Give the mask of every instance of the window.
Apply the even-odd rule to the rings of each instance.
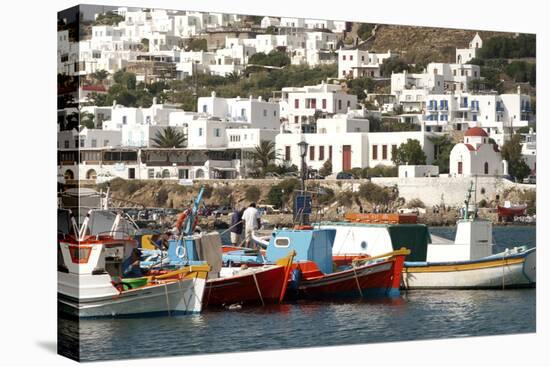
[[[69,140],[65,140],[64,142],[64,146],[67,150],[69,147]]]
[[[350,61],[353,61],[353,55],[350,55]]]
[[[285,146],[285,161],[290,161],[291,159],[291,147],[289,146]]]
[[[86,140],[82,139],[80,141],[80,146],[81,148],[85,147],[85,141]]]
[[[319,155],[318,159],[321,161],[325,160],[324,159],[324,146],[319,146]]]
[[[220,128],[216,128],[215,127],[214,132],[215,137],[220,137]]]
[[[207,113],[208,107],[207,109],[207,105],[203,105],[202,107],[202,111],[203,113]]]
[[[392,158],[395,157],[396,157],[397,153],[397,145],[393,144],[395,145],[392,145],[392,149],[391,154],[392,154]]]
[[[387,160],[387,145],[382,145],[382,158],[383,160]]]
[[[267,111],[265,108],[263,111],[263,116],[266,117],[267,117]]]
[[[346,55],[343,55],[343,59],[345,62],[346,58]]]
[[[365,57],[363,56],[361,56],[361,61],[364,61],[365,59]]]
[[[341,111],[342,107],[342,100],[338,100],[338,109],[340,109]]]
[[[127,116],[123,116],[122,119],[123,126],[124,125],[128,124],[127,123]]]
[[[294,108],[297,108],[295,109],[299,108],[299,99],[295,99],[294,102]]]
[[[373,145],[372,148],[372,158],[373,160],[377,160],[378,158],[378,147],[377,145]]]
[[[203,128],[199,128],[198,131],[198,135],[199,137],[203,135]]]
[[[151,116],[146,116],[146,123],[149,124],[151,123]]]
[[[154,179],[154,169],[148,169],[148,179]]]
[[[92,148],[96,148],[97,146],[97,141],[96,139],[92,139],[91,142],[91,146]]]
[[[246,117],[246,110],[247,109],[243,108],[241,110],[241,115],[242,117]]]
[[[326,99],[322,99],[322,109],[326,109],[327,107],[327,101]]]
[[[297,125],[299,122],[299,116],[294,116],[294,121]]]
[[[348,99],[347,103],[347,107],[350,107],[351,105],[351,103]]]
[[[289,247],[290,240],[288,239],[290,238],[284,238],[280,237],[275,239],[275,247]]]
[[[277,112],[274,110],[273,112],[273,116],[276,117],[277,116]]]
[[[488,162],[485,162],[484,167],[484,174],[489,174],[489,167]]]
[[[458,162],[458,166],[457,168],[458,174],[462,174],[463,168],[462,162]]]
[[[309,150],[310,150],[309,154],[309,158],[312,162],[315,158],[315,148],[314,146],[310,146]]]
[[[104,147],[108,147],[109,145],[109,139],[105,139],[104,141],[103,139],[103,145]]]
[[[329,155],[328,159],[331,160],[332,160],[332,146],[329,146],[329,148],[328,155]]]

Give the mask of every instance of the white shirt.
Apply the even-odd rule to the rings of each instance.
[[[242,219],[244,221],[246,230],[249,230],[258,229],[258,220],[260,217],[259,211],[255,208],[253,207],[249,207],[243,212]]]

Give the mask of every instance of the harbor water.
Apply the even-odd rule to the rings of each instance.
[[[472,291],[428,290],[403,292],[399,298],[338,302],[301,302],[264,307],[255,307],[221,311],[205,311],[199,315],[134,319],[73,320],[59,316],[59,352],[72,355],[79,353],[81,361],[139,358],[244,351],[262,351],[274,349],[371,343],[525,333],[536,332],[536,289],[522,289],[517,290],[480,290]],[[520,245],[535,246],[535,226],[507,226],[493,228],[494,242],[498,245],[496,251]],[[456,229],[452,227],[436,227],[430,229],[433,234],[452,239]]]

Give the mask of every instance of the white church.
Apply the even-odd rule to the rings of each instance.
[[[455,145],[450,153],[450,176],[454,177],[477,176],[499,176],[508,174],[507,162],[502,159],[501,153],[496,144],[490,142],[488,134],[481,127],[474,127],[469,129],[465,132],[463,142]]]

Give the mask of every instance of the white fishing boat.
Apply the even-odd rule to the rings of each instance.
[[[349,222],[321,223],[319,227],[337,229],[333,249],[334,262],[341,263],[349,262],[358,257],[374,256],[404,247],[411,250],[411,254],[406,258],[402,286],[407,289],[432,288],[455,289],[474,289],[532,287],[536,286],[536,248],[528,248],[524,246],[518,246],[493,255],[492,222],[478,218],[476,209],[470,203],[472,189],[469,190],[463,214],[463,218],[457,221],[456,235],[453,242],[430,234],[426,225],[416,223],[416,216],[406,215],[369,214],[348,216]]]
[[[206,265],[187,266],[170,272],[157,272],[134,278],[124,277],[123,263],[132,256],[137,244],[133,237],[131,223],[124,219],[122,214],[107,210],[90,210],[79,231],[75,219],[70,216],[70,212],[61,209],[57,219],[70,221],[59,226],[58,239],[58,300],[61,311],[80,317],[123,317],[153,315],[167,315],[197,313],[202,310],[202,299],[207,275],[210,268]]]

